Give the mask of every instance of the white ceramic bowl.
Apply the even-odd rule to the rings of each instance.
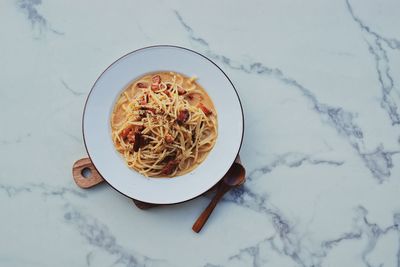
[[[87,152],[94,166],[105,180],[119,192],[131,198],[145,202],[159,204],[171,204],[185,201],[193,198],[205,192],[218,182],[228,170],[234,161],[239,151],[243,137],[243,112],[238,95],[232,83],[223,71],[214,63],[203,55],[185,48],[164,45],[149,47],[137,50],[122,57],[109,66],[100,76],[95,83],[88,96],[83,113],[83,135]],[[150,72],[169,70],[177,72],[190,76],[198,76],[198,81],[205,89],[213,101],[218,115],[218,137],[215,145],[205,160],[193,171],[185,175],[172,178],[148,178],[127,167],[123,159],[115,149],[111,137],[110,116],[117,97],[126,86],[138,77]]]

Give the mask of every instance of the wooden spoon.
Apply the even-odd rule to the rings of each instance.
[[[245,170],[243,166],[239,163],[235,161],[223,178],[218,187],[216,194],[210,203],[207,207],[198,218],[194,224],[192,228],[193,232],[199,233],[213,211],[217,204],[226,192],[233,188],[242,184],[245,182]]]

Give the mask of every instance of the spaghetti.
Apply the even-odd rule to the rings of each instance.
[[[155,177],[172,177],[182,175],[191,171],[199,165],[206,157],[215,144],[217,136],[217,115],[211,100],[203,88],[197,83],[195,78],[189,78],[183,75],[172,72],[160,72],[146,75],[135,81],[125,89],[116,102],[111,119],[112,138],[117,151],[121,153],[128,166],[146,176]]]

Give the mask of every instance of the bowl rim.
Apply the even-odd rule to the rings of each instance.
[[[102,71],[93,84],[86,98],[82,114],[82,128],[83,140],[86,153],[92,164],[95,169],[108,185],[119,193],[130,199],[142,202],[133,198],[122,192],[115,187],[108,181],[106,177],[101,174],[93,162],[87,147],[85,134],[84,127],[84,121],[87,103],[92,93],[94,88],[98,81],[103,75],[109,69],[116,63],[123,58],[131,54],[138,52],[142,50],[161,47],[165,47],[181,49],[194,53],[202,57],[211,63],[218,68],[227,79],[231,85],[237,97],[239,103],[240,109],[242,116],[242,130],[240,143],[235,158],[231,164],[232,165],[235,161],[239,154],[241,147],[243,143],[244,135],[245,123],[243,107],[237,90],[231,80],[225,72],[213,61],[209,58],[198,52],[188,48],[180,46],[174,45],[164,44],[159,45],[153,45],[140,48],[127,53],[121,56],[112,62],[107,68]],[[221,181],[222,177],[209,188],[205,191],[191,198],[181,201],[169,203],[165,203],[161,204],[160,203],[144,202],[145,203],[157,205],[170,205],[182,203],[189,201],[198,197],[209,191],[211,189],[217,184]]]

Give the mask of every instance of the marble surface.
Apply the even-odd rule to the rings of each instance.
[[[13,0],[0,2],[0,122],[0,266],[311,266],[400,266],[400,31],[399,0],[363,1],[359,0],[323,1],[135,1],[129,0],[72,2],[63,0]],[[241,155],[248,172],[246,185],[225,197],[202,232],[198,235],[191,232],[191,225],[211,197],[201,197],[188,203],[142,211],[133,206],[131,201],[104,184],[87,192],[76,187],[71,176],[71,164],[85,154],[81,132],[81,115],[86,96],[97,77],[115,59],[132,50],[153,44],[175,44],[193,49],[213,59],[230,77],[238,90],[244,106],[246,127]]]

